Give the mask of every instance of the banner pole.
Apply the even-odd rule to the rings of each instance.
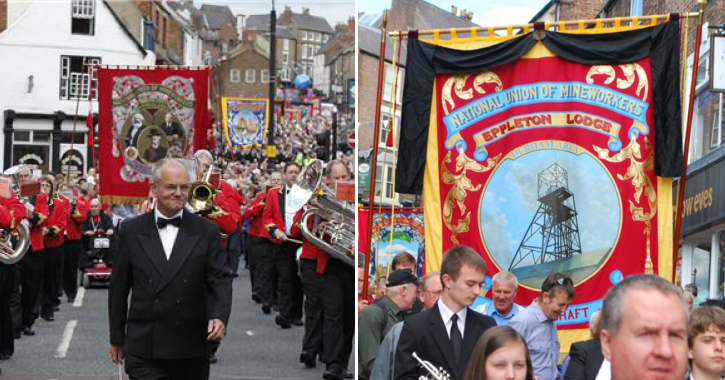
[[[615,21],[624,22],[631,22],[635,20],[647,22],[654,18],[659,21],[664,21],[669,20],[670,14],[630,17],[596,19],[564,21],[558,22],[547,22],[547,29],[551,26],[557,27],[561,25],[566,26],[578,26],[582,24],[586,26],[601,23],[614,23]],[[488,32],[488,30],[524,29],[527,25],[532,31],[535,23],[529,23],[531,24],[507,26],[479,27],[458,28],[444,29],[431,29],[418,31],[418,36],[429,35],[433,35],[436,31],[441,35],[449,35],[454,31],[458,34],[469,33],[475,30],[480,36],[480,32]],[[393,31],[389,32],[389,36],[393,38],[400,36],[407,37],[410,31],[399,31]],[[680,13],[680,18],[699,16],[699,12],[692,12],[688,13]]]
[[[71,132],[71,139],[69,151],[69,156],[73,154],[73,150],[76,127],[77,127],[78,114],[79,106],[82,94],[83,84],[83,77],[81,73],[80,83],[77,86],[77,100],[74,117],[73,128]],[[89,81],[89,98],[90,96],[90,84],[91,80],[90,76],[90,72],[86,63],[86,57],[83,57],[82,64],[82,68],[81,72],[86,71],[88,75]],[[70,169],[71,163],[69,162],[68,168],[66,171],[66,177],[70,178]],[[61,156],[60,163],[59,173],[63,173],[62,166],[63,164]],[[62,134],[62,127],[61,132]]]
[[[676,221],[673,249],[672,283],[675,282],[676,269],[679,247],[682,219],[682,210],[685,187],[686,186],[691,130],[693,119],[693,111],[697,81],[697,71],[699,64],[699,55],[702,36],[703,16],[705,8],[707,4],[707,0],[698,0],[698,10],[697,17],[698,17],[694,55],[689,96],[684,148],[683,157],[683,173],[678,182],[678,189],[676,211],[675,217]]]
[[[384,77],[384,70],[387,33],[386,29],[387,27],[388,14],[386,10],[383,16],[383,22],[381,28],[381,36],[379,60],[379,66],[375,114],[373,144],[371,166],[371,170],[369,196],[369,210],[371,211],[367,222],[367,241],[365,247],[365,265],[362,294],[362,299],[367,299],[371,247],[372,239],[372,212],[374,205],[375,183],[377,164],[377,152],[379,148],[380,127],[381,117],[382,90]]]

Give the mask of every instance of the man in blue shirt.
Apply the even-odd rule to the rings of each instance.
[[[517,293],[518,283],[516,276],[512,273],[507,271],[501,271],[494,275],[492,279],[492,302],[478,306],[474,311],[493,317],[498,326],[506,326],[513,317],[519,313],[520,306],[514,303],[513,301]]]
[[[541,380],[554,380],[561,379],[561,375],[558,371],[557,364],[560,348],[555,322],[566,310],[575,296],[575,290],[572,280],[561,273],[553,273],[548,276],[543,283],[539,297],[527,308],[521,311],[509,321],[509,326],[519,332],[525,340],[530,353],[534,374]]]

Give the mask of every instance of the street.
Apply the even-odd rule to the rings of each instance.
[[[75,304],[64,303],[52,323],[39,319],[35,324],[36,335],[31,337],[25,336],[15,342],[15,355],[9,360],[0,362],[3,379],[24,380],[39,380],[43,379],[72,380],[118,379],[118,368],[109,359],[108,348],[107,289],[96,288],[85,291],[80,290]],[[252,300],[248,274],[248,270],[240,269],[240,276],[234,280],[233,306],[228,333],[217,354],[219,362],[211,366],[211,379],[322,379],[325,364],[319,363],[316,369],[307,369],[297,361],[304,331],[302,326],[283,331],[274,322],[274,314],[264,315],[256,303]]]

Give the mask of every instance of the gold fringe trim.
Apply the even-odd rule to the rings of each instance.
[[[116,195],[101,195],[100,197],[102,202],[108,204],[112,204],[116,205],[120,204],[135,205],[140,205],[147,200],[145,197],[116,196]]]

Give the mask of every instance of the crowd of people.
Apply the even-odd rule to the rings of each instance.
[[[306,207],[296,211],[290,191],[303,167],[316,159],[316,133],[329,128],[329,122],[321,118],[301,123],[284,121],[278,125],[279,150],[275,167],[269,167],[264,146],[213,155],[207,151],[196,151],[193,157],[180,158],[172,152],[152,165],[149,198],[141,204],[105,204],[98,193],[99,175],[92,169],[85,175],[47,174],[39,178],[41,192],[24,198],[12,192],[0,193],[0,229],[11,230],[24,218],[30,223],[30,249],[18,264],[8,265],[0,282],[0,360],[13,356],[14,340],[35,335],[34,324],[38,317],[50,322],[63,306],[62,298],[74,303],[78,287],[78,274],[92,262],[93,238],[109,238],[111,247],[100,257],[114,270],[109,284],[110,358],[117,363],[125,362],[126,373],[165,373],[174,378],[207,378],[229,323],[242,323],[231,316],[231,283],[244,269],[249,271],[253,300],[259,304],[259,313],[274,315],[273,320],[282,330],[304,325],[305,332],[298,359],[307,369],[325,363],[325,380],[353,378],[347,367],[352,351],[354,329],[353,268],[319,249],[302,236],[299,224]],[[194,180],[201,180],[212,169],[220,178],[213,201],[194,208],[189,193]],[[323,183],[332,190],[338,181],[352,181],[352,154],[325,163]],[[179,267],[187,257],[209,257],[201,272]],[[25,167],[18,172],[20,181],[33,180],[31,168]],[[184,329],[196,326],[203,319],[203,337]],[[219,239],[197,238],[216,230]],[[309,228],[327,221],[312,217]],[[148,253],[153,265],[145,268],[144,253]],[[203,219],[213,222],[216,227],[211,231]],[[198,355],[201,343],[205,355]],[[189,162],[195,163],[190,173]]]
[[[440,272],[429,273],[418,280],[409,263],[415,263],[411,255],[402,252],[393,259],[392,269],[380,291],[380,284],[372,293],[376,296],[363,298],[364,269],[358,266],[358,316],[359,332],[358,371],[359,379],[390,380],[411,380],[427,376],[431,378],[458,380],[680,380],[720,380],[725,372],[725,301],[708,300],[695,307],[692,301],[697,293],[696,285],[688,285],[683,289],[655,275],[630,275],[610,289],[604,298],[601,310],[589,316],[591,339],[573,343],[567,350],[568,354],[560,361],[561,347],[555,323],[576,297],[573,281],[563,273],[552,273],[542,282],[540,294],[527,305],[517,305],[514,301],[519,285],[514,273],[503,271],[492,277],[490,302],[471,309],[482,288],[487,267],[482,258],[470,247],[456,246],[444,254]]]

